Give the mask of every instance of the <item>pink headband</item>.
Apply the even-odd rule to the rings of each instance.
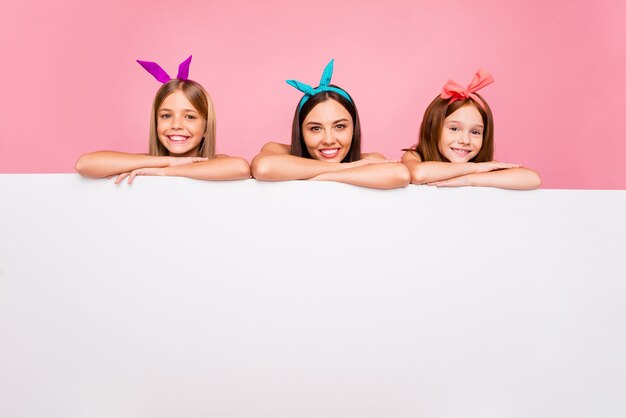
[[[448,81],[443,87],[440,97],[443,99],[450,99],[449,104],[450,104],[457,100],[464,100],[468,98],[471,98],[475,101],[485,110],[485,106],[478,96],[473,93],[494,82],[493,77],[485,69],[480,68],[477,71],[469,85],[465,88],[456,82],[451,80]]]
[[[171,80],[171,77],[155,62],[137,60],[137,62],[160,82],[165,83]],[[176,78],[182,80],[188,80],[189,68],[191,62],[192,56],[190,56],[179,65],[178,73]]]

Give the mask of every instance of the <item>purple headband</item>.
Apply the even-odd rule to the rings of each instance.
[[[171,80],[171,77],[155,62],[136,60],[140,65],[160,82],[165,83]],[[193,56],[189,56],[187,59],[182,62],[179,66],[178,73],[176,78],[182,80],[187,80],[189,73],[189,67]]]

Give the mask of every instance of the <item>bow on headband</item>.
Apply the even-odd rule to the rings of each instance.
[[[490,73],[480,67],[476,73],[467,88],[462,87],[461,85],[454,81],[450,80],[444,85],[440,97],[443,99],[450,99],[449,104],[450,104],[457,100],[464,100],[468,98],[472,98],[475,101],[485,110],[485,106],[478,96],[473,93],[494,82],[494,80]]]
[[[160,82],[165,83],[171,80],[171,77],[155,62],[137,60],[137,62]],[[192,58],[190,55],[187,59],[182,62],[179,66],[178,73],[176,78],[182,80],[188,80],[189,69]]]
[[[321,77],[320,84],[316,89],[308,85],[295,80],[286,80],[287,83],[305,94],[301,100],[298,108],[301,109],[304,104],[312,96],[318,93],[326,91],[332,91],[338,93],[352,103],[352,99],[350,97],[344,90],[330,86],[330,82],[333,74],[334,59],[332,59],[326,66]]]

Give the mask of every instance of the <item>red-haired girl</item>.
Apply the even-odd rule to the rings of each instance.
[[[442,187],[477,186],[513,189],[535,189],[541,185],[541,179],[535,171],[516,164],[493,161],[494,143],[494,127],[493,116],[488,104],[476,91],[493,82],[492,76],[483,69],[479,69],[469,86],[465,88],[452,81],[447,82],[440,95],[435,98],[427,108],[420,128],[419,141],[415,148],[407,150],[401,160],[409,168],[412,183],[432,185]]]

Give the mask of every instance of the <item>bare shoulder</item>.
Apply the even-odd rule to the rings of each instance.
[[[403,162],[414,161],[421,162],[421,158],[417,152],[413,150],[408,150],[410,151],[406,151],[402,156],[401,159]]]
[[[288,155],[291,153],[291,149],[290,145],[274,142],[268,142],[260,149],[260,154],[279,154]]]
[[[385,160],[386,158],[383,154],[375,152],[371,153],[364,153],[362,154],[362,158],[378,159],[382,159]]]

